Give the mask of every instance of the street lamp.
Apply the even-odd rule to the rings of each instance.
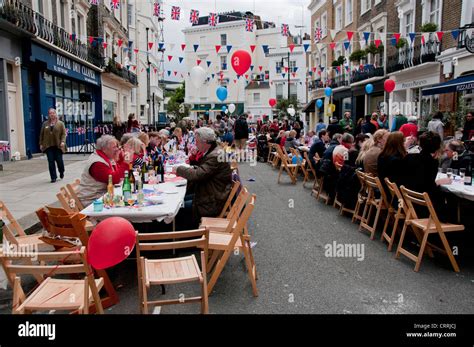
[[[147,106],[148,123],[150,126],[151,122],[151,108],[149,107],[150,103],[150,66],[151,64],[149,58],[149,50],[148,39],[149,29],[150,28],[146,27],[146,37],[147,57],[147,102],[148,108]]]
[[[288,56],[286,57],[282,57],[281,61],[282,69],[284,65],[284,60],[287,60],[288,62],[288,101],[290,98],[290,82],[291,78],[290,63],[290,52],[288,52]]]

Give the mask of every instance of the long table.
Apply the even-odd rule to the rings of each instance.
[[[168,224],[173,222],[184,202],[184,198],[186,191],[186,185],[176,186],[177,182],[168,182],[155,185],[144,184],[144,190],[152,191],[156,188],[161,192],[164,199],[163,203],[153,205],[116,207],[106,208],[105,206],[101,212],[94,212],[93,203],[80,212],[92,219],[101,220],[110,217],[122,217],[134,223],[145,223],[155,221],[159,222],[163,221]],[[122,188],[117,186],[114,190],[114,194],[122,195]]]
[[[474,201],[474,186],[472,186],[464,185],[464,182],[460,179],[459,175],[458,177],[457,175],[451,184],[443,185],[439,187],[444,191],[449,192],[457,196],[458,197],[472,201]],[[447,177],[447,175],[442,173],[438,173],[437,179]]]

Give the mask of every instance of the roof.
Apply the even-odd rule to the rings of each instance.
[[[252,81],[247,85],[245,89],[270,89],[269,82]]]

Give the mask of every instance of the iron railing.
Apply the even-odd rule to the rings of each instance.
[[[351,83],[353,83],[365,80],[374,77],[379,77],[384,76],[384,68],[382,67],[375,67],[374,65],[370,64],[366,64],[362,70],[356,70],[351,73],[351,77],[350,79]]]
[[[102,69],[104,61],[100,53],[100,49],[98,44],[95,40],[92,44],[89,43],[85,44],[52,22],[48,20],[25,4],[19,0],[0,0],[0,20],[4,20],[15,26],[21,30],[28,32],[71,54],[96,66]]]
[[[416,44],[418,45],[404,47],[399,49],[396,54],[389,56],[387,60],[387,73],[391,73],[422,64],[428,62],[435,62],[437,56],[441,53],[440,43],[430,38],[425,44]]]
[[[138,83],[137,75],[131,72],[114,61],[113,59],[109,58],[108,62],[104,69],[104,72],[107,72],[112,73],[130,82],[130,83],[135,86],[139,84]]]

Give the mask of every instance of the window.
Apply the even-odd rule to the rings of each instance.
[[[370,9],[371,5],[371,0],[361,0],[361,14],[362,14],[366,12]]]
[[[405,22],[404,34],[406,35],[409,33],[414,31],[413,28],[413,16],[412,12],[407,12],[405,16],[405,19],[404,24]]]
[[[53,76],[49,74],[45,73],[44,75],[45,85],[45,90],[46,94],[54,94],[53,80]]]
[[[8,83],[14,83],[13,66],[11,63],[7,63],[7,79]]]
[[[342,28],[342,7],[340,4],[337,8],[336,6],[336,23],[334,29],[339,30],[343,29]]]
[[[133,20],[133,4],[130,4],[130,2],[127,6],[127,24],[128,26],[132,26],[134,25]]]
[[[295,83],[291,83],[290,86],[290,98],[294,98],[297,99],[297,84]]]
[[[77,16],[77,33],[79,40],[81,40],[83,36],[83,21],[84,17],[78,13]]]
[[[72,98],[75,99],[79,99],[79,86],[77,82],[72,82]]]
[[[277,61],[276,64],[276,73],[280,73],[282,72],[283,62],[281,61]]]
[[[290,68],[290,72],[294,72],[294,70],[296,67],[296,61],[290,61],[289,68]]]
[[[44,15],[44,13],[43,0],[35,0],[34,3],[35,7],[34,5],[34,10],[35,10],[40,13]]]
[[[117,106],[116,103],[113,102],[108,100],[104,100],[103,103],[104,104],[103,111],[103,121],[106,122],[112,122],[115,112]],[[145,107],[143,106],[142,106],[143,108]]]
[[[222,46],[226,46],[227,44],[227,35],[225,34],[221,34],[221,44]]]
[[[353,20],[353,1],[351,0],[346,0],[346,6],[345,15],[346,13],[345,22],[345,26],[349,25]]]
[[[279,99],[283,99],[283,85],[281,84],[277,84],[276,87],[276,98]]]
[[[71,80],[64,79],[64,96],[70,98],[71,98],[72,91]]]
[[[254,93],[253,96],[253,100],[255,104],[261,103],[260,102],[260,93]]]
[[[220,57],[221,66],[221,70],[225,71],[226,69],[227,71],[227,57],[228,56],[224,55]]]
[[[123,115],[127,114],[127,97],[125,96],[123,96],[123,103],[122,101],[123,113],[121,114],[125,114]]]
[[[55,94],[58,95],[64,95],[63,80],[62,78],[56,77],[55,78]]]
[[[321,17],[321,23],[322,35],[324,38],[327,34],[327,15],[325,12]]]
[[[440,12],[440,1],[438,0],[430,0],[429,3],[429,22],[433,23],[438,24],[438,27],[440,27],[440,22],[439,18]]]
[[[59,5],[60,3],[60,24],[63,29],[66,29],[66,25],[65,27],[66,21],[66,12],[67,14],[66,4],[64,1],[60,0]]]

